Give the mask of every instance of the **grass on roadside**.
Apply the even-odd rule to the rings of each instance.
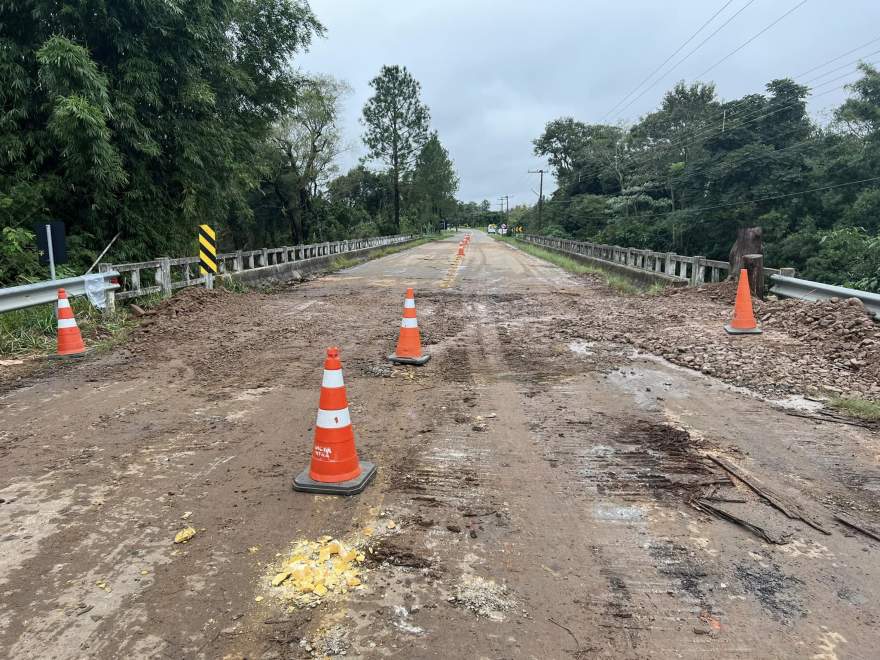
[[[880,421],[880,403],[856,398],[835,397],[829,400],[829,406],[858,418],[871,421]]]
[[[654,284],[646,291],[623,276],[608,273],[599,267],[591,265],[551,250],[546,249],[523,241],[517,241],[511,238],[492,235],[497,240],[507,242],[526,253],[551,263],[569,272],[577,274],[593,274],[601,276],[611,288],[621,295],[635,295],[639,293],[647,293],[654,296],[665,287],[659,283]]]
[[[9,356],[21,356],[51,353],[55,351],[57,323],[53,304],[46,304],[0,314],[0,355]],[[112,344],[129,325],[129,315],[123,310],[118,310],[113,314],[105,317],[101,311],[91,305],[85,297],[71,298],[71,305],[79,327],[87,345],[100,349]]]

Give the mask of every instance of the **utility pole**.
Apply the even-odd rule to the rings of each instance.
[[[543,177],[546,170],[541,169],[534,171],[528,171],[533,174],[538,173],[540,176],[539,196],[538,209],[538,228],[542,227],[542,218],[543,196]]]
[[[505,195],[506,196],[499,197],[500,204],[504,222],[508,225],[508,232],[509,230],[509,223],[506,222],[509,217],[509,196]],[[506,205],[506,211],[504,210]]]

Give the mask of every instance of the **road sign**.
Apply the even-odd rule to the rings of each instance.
[[[50,264],[50,253],[55,264],[67,263],[65,228],[64,223],[59,221],[53,221],[51,222],[42,222],[33,224],[33,230],[36,236],[40,262],[46,265]],[[50,245],[47,234],[51,234],[51,252]],[[47,225],[49,229],[47,232]]]
[[[218,272],[217,259],[217,250],[216,233],[210,226],[206,224],[199,225],[199,236],[198,234],[200,253],[200,272],[202,275],[215,274]]]

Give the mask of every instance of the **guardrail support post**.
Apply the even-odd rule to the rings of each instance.
[[[161,293],[163,297],[170,297],[172,293],[171,259],[168,257],[163,257],[161,260],[160,266],[157,272],[159,275],[159,281],[158,283],[161,288]]]
[[[696,286],[705,283],[705,256],[697,256],[693,258],[693,269],[692,286]]]
[[[116,298],[114,290],[105,290],[105,307],[103,311],[104,316],[112,316],[115,312],[115,302]],[[98,267],[99,272],[102,273],[113,271],[115,269],[109,264],[101,263]]]

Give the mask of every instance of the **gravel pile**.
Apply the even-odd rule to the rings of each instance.
[[[854,298],[807,304],[793,299],[762,304],[760,315],[765,328],[780,330],[822,352],[823,356],[841,364],[854,371],[860,371],[876,378],[880,377],[880,324],[874,321],[860,300]]]
[[[757,336],[728,336],[722,327],[731,317],[736,287],[731,281],[692,289],[670,290],[658,296],[621,297],[610,292],[606,296],[581,298],[578,306],[581,319],[590,319],[590,323],[562,323],[566,336],[595,340],[624,341],[676,364],[697,370],[735,385],[745,386],[773,398],[802,394],[811,395],[831,394],[880,401],[880,324],[874,321],[860,301],[845,300],[814,303],[792,300],[755,301],[755,311],[765,333]]]

